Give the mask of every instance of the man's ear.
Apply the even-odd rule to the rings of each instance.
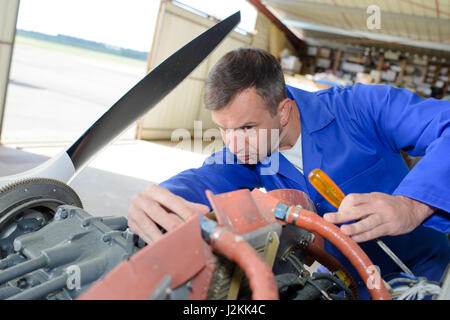
[[[279,103],[278,108],[278,112],[280,119],[280,123],[283,128],[288,123],[292,109],[292,100],[288,98],[285,98]]]

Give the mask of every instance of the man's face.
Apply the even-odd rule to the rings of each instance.
[[[240,93],[227,105],[223,108],[212,111],[212,120],[219,126],[224,143],[229,149],[233,153],[244,163],[254,164],[261,159],[269,155],[278,148],[279,138],[279,131],[281,127],[279,115],[272,116],[269,111],[263,100],[254,88],[249,88]]]

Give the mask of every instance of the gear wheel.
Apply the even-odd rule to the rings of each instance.
[[[0,188],[0,242],[10,248],[16,235],[22,234],[36,230],[24,230],[19,234],[19,229],[23,229],[22,225],[25,220],[31,221],[33,219],[39,221],[39,228],[45,225],[53,218],[58,206],[63,205],[72,205],[82,208],[82,203],[79,197],[73,189],[61,181],[45,178],[29,178],[12,183]]]

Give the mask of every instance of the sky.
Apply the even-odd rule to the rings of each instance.
[[[150,50],[160,3],[160,0],[21,0],[17,25],[18,29],[33,31],[54,35],[62,34],[130,49],[146,52]],[[256,17],[256,10],[244,0],[182,0],[180,2],[221,19],[241,9],[242,21],[239,27],[248,31],[253,31]]]

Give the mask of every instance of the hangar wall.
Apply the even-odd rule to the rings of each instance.
[[[0,3],[0,140],[1,138],[1,133],[6,97],[7,88],[9,80],[9,74],[14,41],[16,26],[19,4],[19,0],[2,0]]]
[[[271,26],[276,27],[272,24],[268,18],[258,11],[256,20],[255,25],[256,34],[252,36],[252,47],[259,48],[269,52],[270,46],[271,30]]]
[[[268,50],[270,37],[270,23],[268,19],[258,13],[255,29],[259,31],[255,34],[240,34],[235,31],[231,33],[207,59],[200,65],[170,94],[166,97],[141,120],[138,125],[137,137],[147,140],[170,139],[174,129],[183,128],[193,132],[195,120],[201,120],[203,131],[217,126],[210,120],[210,112],[204,108],[202,100],[205,80],[210,69],[225,53],[239,47],[250,46]],[[189,11],[170,2],[162,2],[152,47],[149,57],[149,70],[157,65],[185,44],[218,22]]]

